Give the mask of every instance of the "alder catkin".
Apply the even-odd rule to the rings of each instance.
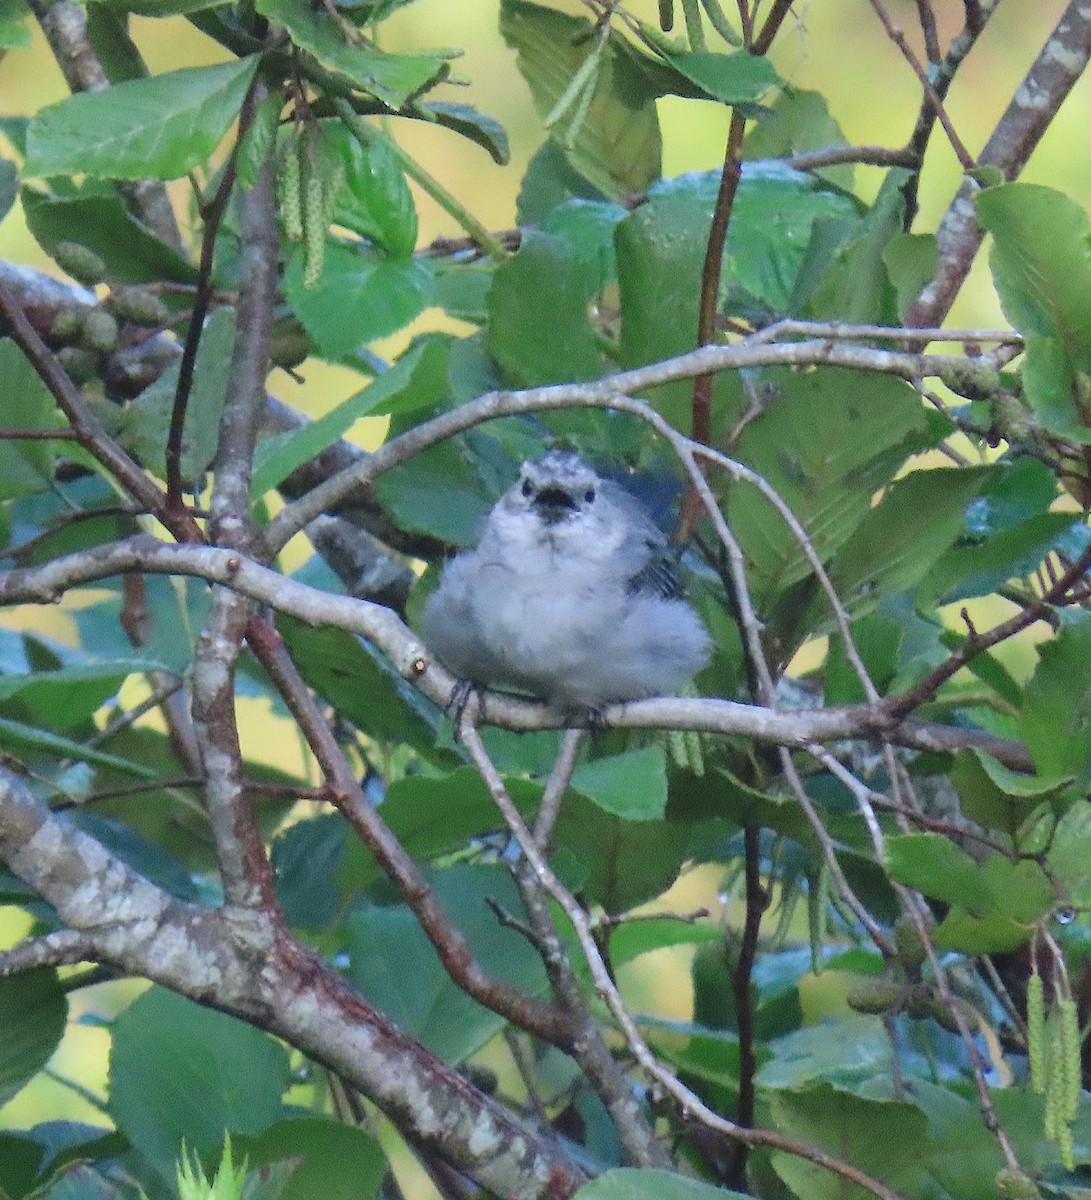
[[[1030,976],[1027,985],[1026,1007],[1027,1011],[1027,1045],[1030,1077],[1033,1091],[1041,1096],[1046,1093],[1047,1072],[1047,1051],[1045,1031],[1044,981],[1037,972]]]
[[[322,178],[316,167],[312,167],[306,182],[306,200],[304,214],[304,226],[306,255],[303,282],[304,288],[310,290],[317,285],[324,265],[326,230],[324,190]]]
[[[1078,1010],[1076,1000],[1067,997],[1059,1003],[1059,1013],[1060,1037],[1065,1066],[1062,1114],[1066,1122],[1074,1121],[1077,1114],[1081,1091],[1082,1075]]]
[[[283,155],[281,159],[279,176],[281,209],[287,240],[294,242],[302,241],[304,234],[302,204],[302,169],[300,153],[300,139],[294,132],[286,138]]]

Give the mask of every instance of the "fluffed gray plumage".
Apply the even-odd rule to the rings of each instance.
[[[426,641],[452,673],[475,684],[513,687],[562,706],[597,709],[610,703],[677,692],[707,663],[712,643],[698,615],[682,598],[674,557],[665,537],[636,499],[618,485],[602,479],[573,452],[554,451],[523,465],[520,479],[490,510],[477,548],[459,554],[445,566],[439,585],[424,605],[423,630]]]

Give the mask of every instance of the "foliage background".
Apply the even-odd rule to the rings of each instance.
[[[442,131],[398,124],[403,143],[494,229],[511,225],[520,176],[540,137],[540,124],[509,52],[495,33],[495,12],[490,4],[455,5],[419,0],[385,25],[390,50],[450,42],[467,47],[467,57],[458,64],[474,82],[466,98],[484,110],[501,114],[512,141],[512,163],[501,169]],[[787,81],[824,91],[850,142],[896,143],[910,124],[919,88],[895,50],[876,26],[867,3],[821,4],[816,0],[805,9],[805,28],[784,33],[772,58]],[[1033,17],[1015,6],[1000,12],[951,95],[949,108],[958,128],[972,145],[978,144],[1039,46],[1026,32],[1047,29],[1064,4],[1037,5]],[[1021,178],[1050,184],[1084,203],[1091,192],[1091,157],[1078,151],[1091,114],[1091,82],[1083,78]],[[726,111],[707,104],[700,120],[693,119],[693,103],[660,101],[664,130],[664,176],[719,166],[727,120]],[[40,66],[49,56],[38,44],[31,53],[10,54],[0,67],[0,90],[6,110],[30,112],[67,92],[58,74],[46,83]],[[301,389],[281,379],[275,387],[294,403],[317,416],[357,389],[358,381],[333,367],[314,366]],[[958,166],[944,139],[935,136],[925,174],[930,186],[923,196],[918,228],[932,229],[958,182]],[[40,1080],[4,1110],[2,1121],[15,1127],[69,1107],[74,1115],[89,1116],[93,1109],[80,1109],[69,1090]],[[1002,323],[983,257],[951,316],[954,323],[985,326]],[[88,1058],[103,1052],[106,1038],[101,1029],[73,1028],[55,1063],[59,1071],[85,1078],[93,1088],[105,1082],[88,1073]],[[210,61],[208,40],[162,29],[160,48],[149,57],[153,72]],[[0,255],[45,266],[48,262],[12,215],[0,231]],[[255,746],[286,743],[269,712],[250,712],[243,733]],[[681,1016],[688,1012],[688,997],[679,993],[676,961],[662,967],[667,981],[647,980],[660,1005],[676,1003]],[[418,193],[422,243],[457,231],[445,215]],[[133,985],[107,985],[86,995],[88,1010],[105,1010],[128,1001]],[[858,167],[857,192],[870,199],[880,183],[879,171]],[[815,989],[815,1012],[836,995],[839,980],[833,972]],[[1005,650],[1013,667],[1028,672],[1032,655],[1009,646]],[[352,435],[364,445],[376,444],[380,429],[363,423]],[[450,327],[446,319],[430,311],[412,329]],[[408,339],[407,332],[379,350],[394,355]],[[959,4],[936,5],[941,17],[950,10],[952,28]],[[912,4],[890,5],[910,23]],[[679,907],[698,902],[692,891],[677,896]],[[284,764],[299,760],[285,744]]]

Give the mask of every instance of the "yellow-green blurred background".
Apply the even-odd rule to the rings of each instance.
[[[444,88],[444,98],[471,103],[502,121],[511,139],[512,163],[500,168],[482,150],[441,129],[407,121],[391,126],[404,147],[492,229],[511,227],[522,171],[543,138],[542,126],[510,52],[498,36],[496,0],[416,0],[383,25],[383,45],[390,50],[456,45],[466,52],[453,66],[464,87]],[[915,76],[883,32],[868,0],[803,0],[786,23],[771,54],[779,73],[791,84],[821,91],[851,143],[902,146],[912,129],[921,91]],[[964,66],[948,100],[949,114],[971,154],[978,152],[1065,7],[1064,0],[1005,0]],[[60,1083],[40,1078],[0,1112],[0,1126],[15,1127],[64,1116],[103,1123],[92,1098],[105,1096],[108,1032],[91,1024],[72,1024],[51,1068],[89,1088],[89,1099]],[[1085,77],[1077,85],[1022,178],[1058,188],[1086,207],[1091,195],[1091,80]],[[712,104],[670,98],[660,102],[666,176],[719,166],[728,113]],[[29,114],[66,94],[65,84],[39,32],[29,49],[10,51],[0,64],[0,114]],[[222,60],[225,52],[179,17],[160,21],[133,17],[131,31],[154,73]],[[364,382],[350,371],[311,363],[299,383],[280,372],[270,381],[273,392],[317,416],[356,391]],[[287,734],[256,701],[239,702],[245,749],[290,769],[310,771],[296,736]],[[932,232],[959,182],[957,162],[938,127],[926,162],[916,232]],[[664,1015],[689,1016],[688,975],[677,965],[665,973],[654,955],[631,968],[632,993]],[[1003,322],[981,257],[951,316],[951,324],[991,327]],[[51,265],[30,236],[17,209],[0,224],[0,257],[48,269]],[[114,984],[80,991],[73,996],[73,1015],[115,1011],[129,1001],[138,984]],[[461,232],[433,201],[418,193],[422,243]],[[708,875],[680,883],[670,903],[680,910],[717,900]],[[43,627],[40,613],[0,613],[0,624],[35,627],[62,638],[72,632],[59,612]],[[915,0],[886,0],[886,7],[920,53]],[[934,0],[943,46],[961,25],[964,8],[960,0]],[[869,199],[883,178],[877,169],[857,168],[857,191]],[[626,6],[638,16],[655,21],[656,0],[633,0]],[[0,946],[12,943],[25,926],[0,919]],[[370,423],[353,431],[363,445],[382,437],[382,424]],[[429,312],[413,328],[443,326],[441,314]],[[186,210],[185,184],[173,186],[180,213]],[[836,979],[825,976],[815,989],[839,987]],[[378,350],[393,353],[405,338]]]

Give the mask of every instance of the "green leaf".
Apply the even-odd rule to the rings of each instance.
[[[382,657],[361,640],[340,629],[314,627],[282,614],[277,619],[277,626],[305,681],[321,695],[343,719],[355,724],[370,737],[397,743],[405,742],[423,751],[434,745],[437,710],[404,681]]]
[[[616,1168],[605,1171],[575,1193],[579,1200],[724,1200],[731,1197],[742,1198],[743,1194],[713,1185],[666,1170],[647,1168]]]
[[[936,559],[952,544],[963,528],[965,507],[990,479],[991,466],[913,471],[892,484],[879,504],[868,512],[849,541],[830,562],[830,576],[843,601],[858,603],[912,588],[922,579]]]
[[[1052,838],[1047,859],[1048,870],[1063,892],[1065,900],[1085,909],[1091,900],[1091,861],[1086,850],[1091,843],[1091,803],[1082,799],[1072,804],[1061,818]]]
[[[507,134],[502,125],[494,118],[478,111],[470,105],[458,103],[431,101],[415,106],[424,118],[456,132],[486,149],[497,165],[507,165],[510,159],[510,150]]]
[[[828,1082],[845,1087],[859,1087],[890,1069],[891,1047],[882,1024],[878,1018],[853,1014],[837,1018],[827,1018],[819,1024],[803,1027],[768,1043],[773,1056],[759,1068],[757,1082],[763,1087],[774,1089],[798,1088],[808,1084]]]
[[[342,122],[331,122],[323,126],[323,139],[345,166],[345,182],[338,201],[334,222],[373,242],[392,257],[404,259],[411,255],[416,245],[418,226],[415,204],[402,168],[389,145],[377,136],[364,146]]]
[[[479,773],[471,767],[460,767],[440,776],[407,776],[391,784],[383,801],[382,810],[383,819],[410,855],[419,861],[430,861],[462,848],[473,839],[494,833],[504,825],[495,804]],[[371,885],[380,874],[372,855],[355,838],[350,843],[340,883],[346,892]],[[509,795],[525,818],[534,813],[541,798],[541,785],[511,776],[505,780]]]
[[[848,144],[838,122],[830,115],[825,97],[818,92],[784,86],[769,112],[750,129],[743,143],[743,155],[746,160],[787,157],[794,154]],[[855,171],[852,163],[818,168],[816,175],[846,192],[852,192]]]
[[[120,1014],[114,1022],[110,1066],[110,1112],[117,1125],[143,1157],[172,1185],[181,1140],[200,1154],[218,1152],[226,1132],[258,1135],[285,1115],[281,1097],[290,1080],[287,1052],[269,1036],[237,1019],[213,1011],[155,985]]]
[[[30,11],[24,0],[0,0],[0,52],[9,49],[30,46],[31,38],[28,22]]]
[[[460,1063],[480,1048],[506,1024],[503,1018],[479,1006],[452,983],[415,917],[404,905],[386,907],[368,906],[349,917],[350,978],[366,997],[446,1061]],[[535,995],[548,987],[539,957],[525,939],[513,929],[504,927],[486,901],[492,899],[518,920],[526,920],[516,889],[506,868],[498,866],[451,867],[435,873],[430,879],[440,904],[466,936],[471,949],[487,971]]]
[[[569,162],[559,144],[553,138],[548,138],[532,157],[521,182],[516,211],[517,223],[522,227],[537,224],[556,208],[570,199],[603,200],[607,197],[597,188],[592,186]]]
[[[237,116],[258,65],[258,56],[249,56],[236,61],[209,67],[185,68],[150,79],[119,83],[104,91],[78,93],[40,110],[32,120],[28,133],[27,175],[36,176],[83,174],[110,179],[176,179],[207,160]]]
[[[0,426],[12,429],[46,429],[58,427],[54,400],[30,363],[12,340],[3,337],[0,341],[0,379],[4,380],[3,412]],[[54,452],[49,442],[41,441],[0,441],[0,500],[40,492],[49,487],[53,478]]]
[[[256,1137],[241,1137],[232,1139],[240,1160],[244,1156],[254,1175],[261,1166],[284,1161],[297,1161],[298,1165],[278,1195],[278,1200],[359,1200],[363,1197],[377,1196],[388,1165],[383,1149],[365,1129],[324,1116],[308,1115],[278,1121]]]
[[[208,318],[201,336],[185,418],[182,443],[181,472],[183,480],[199,484],[214,458],[219,440],[220,423],[228,380],[226,366],[231,360],[235,335],[235,316],[232,307],[224,306],[215,309]],[[123,446],[145,466],[162,478],[166,477],[165,452],[180,372],[180,362],[176,361],[111,421],[107,410],[107,421]]]
[[[4,218],[11,209],[18,194],[18,170],[16,164],[11,160],[5,157],[0,157],[0,221]]]
[[[1050,802],[1072,781],[1072,776],[1044,778],[1039,776],[1018,774],[979,750],[971,749],[958,753],[951,774],[951,780],[958,792],[963,813],[969,820],[1000,831],[1015,839],[1021,825],[1043,801]]]
[[[7,715],[60,729],[69,729],[86,721],[112,696],[116,694],[126,679],[134,673],[142,673],[158,665],[144,661],[111,661],[69,666],[49,671],[0,676],[0,705]]]
[[[531,230],[524,235],[519,252],[496,270],[487,302],[489,321],[486,334],[488,348],[514,385],[524,387],[595,378],[601,373],[603,360],[588,315],[588,306],[596,291],[592,264],[564,239]],[[549,313],[549,320],[542,320],[542,313]]]
[[[342,436],[358,418],[370,414],[408,411],[437,404],[445,392],[445,375],[449,342],[443,335],[429,335],[415,342],[390,369],[377,376],[372,383],[319,418],[299,428],[264,439],[257,448],[250,495],[256,500],[278,485],[296,469],[316,456]]]
[[[771,396],[762,414],[748,425],[738,443],[735,455],[769,481],[805,528],[818,555],[825,562],[848,542],[851,551],[870,512],[875,491],[889,481],[909,455],[925,443],[926,421],[918,396],[899,380],[840,369],[825,368],[805,374],[779,369],[762,373],[762,384]],[[735,484],[729,490],[725,513],[749,563],[756,602],[761,603],[809,575],[812,569],[791,531],[765,498],[749,484]]]
[[[271,859],[276,878],[277,896],[289,925],[315,929],[329,928],[339,916],[342,903],[334,881],[345,857],[348,825],[339,814],[331,813],[309,819],[295,821],[273,841]]]
[[[826,1084],[800,1091],[778,1091],[770,1098],[775,1127],[783,1134],[805,1144],[817,1146],[883,1182],[897,1194],[919,1196],[934,1194],[927,1161],[930,1138],[926,1117],[915,1105],[905,1102],[864,1098]],[[863,1188],[851,1186],[835,1174],[799,1157],[778,1151],[772,1155],[772,1164],[778,1176],[797,1195],[812,1200],[855,1200],[867,1194]]]
[[[33,1192],[44,1150],[28,1133],[0,1131],[0,1195],[6,1200],[20,1200]]]
[[[1024,703],[1018,722],[1019,735],[1026,744],[1038,770],[1044,776],[1074,775],[1085,781],[1091,773],[1091,617],[1082,612],[1078,619],[1064,623],[1056,636],[1040,645],[1038,668],[1025,690]]]
[[[163,280],[191,284],[196,281],[197,270],[176,251],[162,242],[131,216],[114,188],[89,179],[74,194],[56,195],[25,186],[21,192],[21,202],[29,229],[44,250],[52,255],[58,243],[65,240],[77,240],[100,255],[108,265],[111,280],[121,283],[142,283]]]
[[[37,968],[0,979],[0,1107],[7,1103],[50,1060],[64,1033],[67,1016],[67,1003],[55,969]]]
[[[651,746],[582,764],[573,773],[571,787],[605,811],[632,821],[656,820],[664,816],[667,798],[667,784],[665,760],[662,748]]]
[[[988,902],[988,892],[977,863],[945,836],[934,833],[895,835],[886,840],[886,861],[893,878],[934,898],[970,907]]]
[[[98,765],[114,767],[128,775],[152,780],[158,774],[156,770],[114,755],[95,750],[41,728],[0,717],[0,730],[7,748],[31,749]]]
[[[1091,251],[1088,216],[1077,204],[1057,190],[1036,185],[1011,183],[985,190],[976,197],[977,216],[983,228],[994,236],[990,263],[1005,315],[1023,334],[1035,334],[1058,340],[1077,369],[1091,372]]]
[[[1078,403],[1080,377],[1062,341],[1057,337],[1028,334],[1026,338],[1022,371],[1024,398],[1046,430],[1080,443],[1091,441],[1091,431],[1087,427],[1087,410]]]
[[[565,802],[554,833],[554,842],[579,864],[585,877],[580,886],[581,895],[610,912],[622,912],[654,898],[666,890],[677,878],[683,862],[692,855],[689,843],[691,828],[688,822],[626,820],[612,814],[575,792]]]
[[[1080,519],[1076,513],[1048,512],[1033,517],[1016,526],[1001,530],[979,541],[971,538],[961,539],[937,560],[924,585],[929,596],[934,596],[937,604],[948,604],[967,597],[989,595],[1007,580],[1024,577],[1033,572],[1062,535]]]
[[[897,320],[897,298],[886,267],[885,256],[893,238],[902,236],[905,204],[903,189],[909,174],[905,169],[893,169],[887,175],[877,198],[862,220],[837,247],[813,289],[806,297],[806,315],[818,320],[869,323],[895,324]]]
[[[97,0],[91,7],[106,7],[125,13],[131,13],[148,18],[157,18],[188,14],[212,7],[222,2],[222,0]]]
[[[660,56],[699,90],[704,97],[728,105],[752,105],[759,101],[770,89],[779,85],[781,80],[769,59],[763,55],[755,55],[742,51],[724,54],[704,51],[673,50],[664,43],[659,49]]]
[[[482,519],[495,500],[495,495],[488,493],[471,465],[453,441],[445,441],[430,448],[376,480],[376,490],[384,507],[401,528],[432,535],[452,545],[467,546],[475,543]]]
[[[327,241],[326,259],[320,286],[309,290],[303,286],[304,254],[302,247],[295,247],[282,282],[285,294],[322,356],[334,360],[349,358],[356,349],[376,339],[391,335],[414,319],[430,302],[434,276],[425,264],[409,259],[381,259],[359,247],[331,239]]]
[[[104,3],[92,3],[87,6],[87,40],[98,57],[111,84],[133,79],[148,78],[149,72],[129,32],[127,13]]]
[[[408,100],[447,76],[446,54],[393,55],[362,42],[349,42],[340,28],[323,10],[315,8],[305,0],[257,0],[255,10],[275,25],[286,29],[295,44],[315,57],[322,66],[344,77],[356,87],[380,100],[393,110],[400,109]]]
[[[574,102],[553,129],[559,138],[572,134],[572,148],[564,150],[570,163],[600,194],[620,201],[628,193],[645,190],[660,174],[661,140],[654,96],[621,35],[612,31],[590,86],[595,90],[578,131],[570,125],[581,105]],[[591,21],[523,0],[502,0],[500,29],[506,43],[518,52],[518,67],[530,87],[537,111],[544,118],[551,113],[596,44],[597,32]]]
[[[999,952],[1016,948],[1027,941],[1034,923],[1052,908],[1058,898],[1052,884],[1038,863],[1030,860],[1015,862],[994,853],[979,864],[939,834],[904,834],[887,839],[886,858],[891,877],[937,900],[948,902],[952,907],[936,930],[937,946],[970,954]]]
[[[693,285],[701,276],[719,183],[719,171],[658,182],[649,191],[646,201],[617,225],[615,241],[622,315],[620,357],[625,367],[645,365],[691,350],[698,319],[699,289]],[[737,293],[775,312],[786,310],[815,222],[825,215],[856,219],[851,200],[818,189],[814,180],[776,164],[745,164],[732,213],[721,280],[721,297],[729,302]],[[734,373],[720,373],[713,385],[713,441],[727,435],[746,403]],[[674,424],[688,429],[693,383],[682,381],[653,389],[650,394],[658,410]]]
[[[882,251],[881,258],[897,297],[897,314],[899,322],[904,321],[905,314],[918,298],[925,287],[935,276],[938,254],[936,235],[903,233],[892,236]]]

